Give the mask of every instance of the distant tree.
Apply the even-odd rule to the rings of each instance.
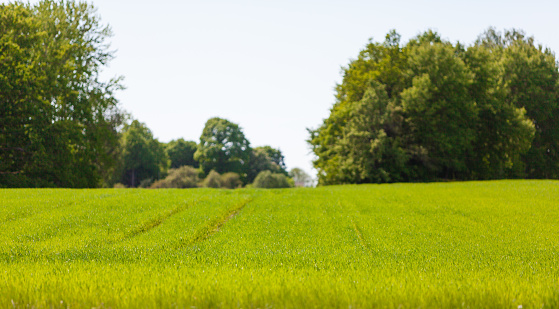
[[[245,182],[247,178],[248,164],[252,150],[249,141],[245,138],[244,134],[239,126],[225,119],[219,118],[212,118],[207,121],[201,136],[199,146],[193,158],[199,162],[204,173],[208,174],[212,169],[219,173],[234,172],[239,174]]]
[[[310,175],[309,175],[303,170],[299,168],[294,168],[289,171],[289,176],[293,179],[295,187],[309,187],[313,185],[313,180]]]
[[[249,161],[248,172],[248,181],[251,182],[261,171],[268,170],[274,173],[279,173],[287,175],[287,173],[284,161],[284,157],[279,149],[276,149],[269,146],[263,146],[261,147],[257,147],[252,150],[251,156]]]
[[[163,146],[157,139],[154,139],[151,132],[146,125],[134,119],[130,125],[126,125],[123,131],[121,140],[122,154],[122,183],[130,187],[135,187],[139,185],[142,180],[151,178],[156,180],[161,178],[166,171],[168,164],[168,158]]]
[[[255,179],[253,183],[253,187],[258,188],[286,188],[293,187],[289,180],[287,176],[283,174],[273,173],[268,170],[259,173]]]
[[[186,141],[181,138],[181,139],[170,141],[166,146],[166,151],[171,163],[170,164],[170,168],[178,168],[182,166],[191,166],[196,168],[200,166],[194,158],[194,154],[197,150],[197,146],[196,142],[190,141]]]

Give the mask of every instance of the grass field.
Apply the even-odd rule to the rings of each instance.
[[[162,307],[327,308],[426,308],[559,308],[559,181],[497,181],[488,182],[339,186],[310,189],[262,190],[247,189],[237,190],[122,190],[0,190],[0,307],[139,308]]]

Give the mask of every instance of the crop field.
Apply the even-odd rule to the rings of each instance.
[[[78,190],[40,189],[0,190],[0,308],[154,308],[229,307],[250,308],[449,308],[559,308],[559,181],[495,181],[484,182],[341,186],[276,190],[171,189],[167,190],[121,189]]]

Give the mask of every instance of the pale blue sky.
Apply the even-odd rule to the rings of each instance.
[[[306,128],[319,126],[334,102],[334,86],[341,81],[340,67],[348,64],[371,37],[381,41],[390,29],[397,29],[404,41],[429,28],[437,30],[443,38],[469,44],[488,27],[522,29],[555,52],[559,51],[559,1],[310,1],[256,1],[92,0],[104,22],[110,24],[114,32],[112,47],[118,50],[116,58],[106,72],[109,76],[124,75],[127,89],[118,94],[123,107],[148,126],[159,140],[166,142],[178,138],[198,141],[206,119],[216,116],[226,118],[240,125],[253,146],[268,145],[282,149],[288,168],[301,167],[314,175],[307,143],[308,134]]]

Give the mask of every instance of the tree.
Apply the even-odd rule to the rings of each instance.
[[[463,56],[466,64],[474,74],[473,82],[470,88],[470,93],[476,100],[478,111],[478,121],[476,125],[477,134],[472,150],[467,156],[467,163],[472,179],[497,179],[507,177],[523,177],[525,166],[520,156],[528,151],[534,136],[535,129],[533,124],[526,114],[525,109],[516,107],[507,97],[507,89],[503,82],[501,65],[502,49],[492,50],[478,43],[466,51]],[[490,36],[495,40],[495,35]],[[487,46],[496,46],[491,44]]]
[[[249,141],[245,138],[244,134],[239,126],[225,119],[215,117],[208,120],[203,130],[197,150],[193,158],[198,161],[204,173],[208,174],[212,169],[219,173],[234,172],[240,175],[245,183],[247,178],[248,164],[252,150]]]
[[[385,86],[375,81],[371,81],[369,86],[362,99],[353,106],[349,119],[342,132],[342,137],[338,143],[339,162],[337,173],[333,174],[331,178],[342,183],[374,183],[399,181],[406,178],[406,164],[409,157],[399,144],[402,121],[402,109],[394,104],[389,98],[385,90]]]
[[[503,81],[507,91],[507,100],[517,107],[525,109],[527,115],[532,121],[535,128],[535,135],[530,148],[522,159],[525,165],[527,176],[531,178],[559,178],[559,126],[556,121],[559,117],[559,74],[558,63],[553,53],[549,50],[543,50],[542,46],[536,47],[533,38],[526,38],[522,32],[509,32],[504,35],[509,38],[508,45],[504,50],[502,62],[503,68]]]
[[[309,187],[313,185],[313,180],[310,175],[309,175],[303,170],[299,168],[294,168],[289,171],[289,176],[293,179],[295,188],[296,187]]]
[[[262,147],[257,147],[252,150],[249,162],[248,171],[248,182],[252,182],[255,178],[261,171],[268,170],[274,173],[279,173],[287,175],[286,167],[284,161],[284,157],[280,150],[273,148],[269,146],[260,146]]]
[[[345,69],[342,83],[337,86],[336,101],[329,116],[317,129],[311,130],[309,142],[317,158],[313,163],[318,172],[319,184],[360,183],[406,181],[429,181],[443,179],[491,179],[507,177],[559,177],[559,161],[556,157],[559,143],[559,127],[552,120],[559,112],[559,71],[552,53],[533,47],[533,39],[526,39],[520,31],[507,31],[503,37],[491,29],[473,45],[467,48],[459,43],[453,44],[440,38],[436,32],[428,31],[412,39],[404,46],[400,46],[399,35],[391,31],[383,43],[370,42]]]
[[[134,119],[130,125],[126,125],[123,131],[121,140],[122,154],[122,183],[130,187],[137,187],[143,179],[160,179],[165,172],[168,166],[168,159],[163,146],[157,139],[154,139],[151,132],[146,125]]]
[[[17,3],[1,6],[0,17],[2,25],[0,42],[2,49],[0,69],[1,96],[0,118],[2,122],[0,137],[1,148],[0,159],[5,165],[0,176],[0,186],[22,186],[97,187],[109,178],[115,166],[118,144],[118,131],[124,118],[112,93],[122,88],[118,78],[102,82],[100,75],[102,69],[114,57],[106,40],[111,36],[110,27],[101,25],[92,5],[72,1],[58,2],[50,0],[44,0],[34,6]]]
[[[198,163],[194,158],[194,154],[197,149],[197,144],[192,141],[186,141],[181,138],[181,139],[170,141],[166,146],[166,151],[171,163],[170,164],[170,168],[178,168],[182,166],[191,166],[196,168],[200,167]]]
[[[347,156],[347,147],[341,145],[344,134],[348,134],[346,126],[352,117],[352,112],[362,99],[369,88],[371,81],[375,81],[383,85],[388,100],[397,102],[399,94],[410,82],[405,73],[407,69],[407,51],[400,46],[400,35],[393,30],[387,34],[383,43],[374,42],[370,40],[365,49],[360,52],[357,59],[351,62],[343,71],[343,82],[336,86],[336,102],[332,108],[330,115],[318,129],[309,130],[310,136],[309,143],[317,158],[313,163],[318,172],[319,184],[331,184],[355,182],[356,171],[350,171],[354,176],[345,175],[344,166],[349,167],[353,164]],[[352,146],[345,139],[346,146]],[[365,178],[358,182],[368,182]],[[398,108],[397,104],[394,108]]]
[[[455,50],[451,45],[443,43],[427,43],[411,47],[409,55],[409,73],[412,77],[412,85],[401,93],[402,105],[406,118],[405,122],[409,129],[410,143],[423,150],[429,160],[418,167],[423,175],[431,175],[442,178],[455,178],[461,174],[467,174],[467,168],[465,160],[466,154],[470,152],[476,135],[475,128],[478,113],[475,101],[470,95],[469,90],[474,76],[462,60],[455,54]]]

